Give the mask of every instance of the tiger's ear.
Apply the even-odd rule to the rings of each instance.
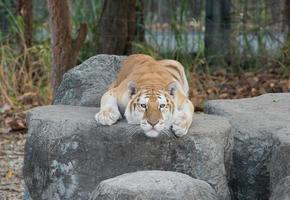
[[[176,92],[177,92],[178,86],[176,81],[174,81],[170,83],[167,85],[167,90],[171,96],[175,96]]]
[[[136,82],[132,81],[129,81],[127,86],[128,90],[129,96],[132,97],[132,95],[136,94],[137,90],[137,86]]]

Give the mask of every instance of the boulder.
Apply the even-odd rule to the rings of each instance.
[[[110,200],[114,199],[123,200],[155,200],[159,199],[166,200],[217,200],[215,192],[209,184],[204,181],[194,179],[187,175],[180,173],[176,172],[164,171],[138,171],[140,172],[129,173],[118,176],[114,178],[108,179],[101,182],[96,189],[92,194],[90,200]]]
[[[56,93],[54,100],[54,104],[72,105],[83,106],[92,106],[96,107],[100,105],[100,100],[102,96],[107,88],[113,81],[116,77],[117,72],[119,70],[121,63],[126,57],[124,56],[107,55],[101,54],[90,58],[81,64],[75,67],[64,74],[63,79]]]
[[[110,126],[97,125],[93,118],[99,108],[59,105],[34,108],[28,115],[28,136],[25,148],[25,153],[23,173],[25,182],[32,199],[49,199],[62,200],[87,199],[98,184],[102,181],[125,173],[143,170],[155,170],[176,171],[204,181],[212,186],[220,199],[229,200],[230,194],[227,182],[227,169],[231,166],[232,144],[231,126],[227,120],[221,117],[196,113],[193,120],[193,124],[186,136],[178,139],[169,134],[158,138],[146,138],[138,126],[129,126],[125,120],[121,120],[117,124]]]
[[[278,184],[276,186],[270,198],[270,200],[289,200],[290,198],[290,176],[288,176],[280,180]]]
[[[290,176],[290,115],[288,118],[288,126],[280,127],[275,133],[274,137],[275,143],[270,160],[270,163],[268,168],[270,173],[270,187],[271,191],[275,188],[279,181],[287,176]]]
[[[290,174],[290,169],[289,165],[290,161],[289,150],[290,144],[289,140],[290,126],[290,93],[285,93],[281,94],[266,94],[258,97],[235,100],[218,100],[208,101],[205,106],[205,112],[208,113],[227,117],[231,123],[234,139],[233,163],[231,185],[236,199],[249,200],[255,199],[264,200],[269,199],[270,193],[270,182],[274,185],[282,178]],[[271,159],[273,164],[270,164]]]

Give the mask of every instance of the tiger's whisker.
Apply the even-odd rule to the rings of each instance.
[[[131,137],[132,134],[135,130],[135,128],[133,127],[129,129],[129,134]]]
[[[129,136],[132,137],[138,132],[139,127],[137,126],[131,126],[129,130]]]
[[[160,132],[166,134],[170,139],[171,137],[170,133],[168,129],[165,129]]]

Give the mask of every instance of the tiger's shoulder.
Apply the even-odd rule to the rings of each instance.
[[[148,84],[157,84],[165,86],[173,81],[177,81],[186,95],[188,92],[188,84],[184,70],[184,69],[181,63],[175,60],[156,60],[150,56],[142,54],[134,54],[127,57],[122,64],[116,80],[113,85],[113,87],[117,87],[122,88],[127,86],[128,82],[133,81],[137,83],[137,85],[142,86]]]

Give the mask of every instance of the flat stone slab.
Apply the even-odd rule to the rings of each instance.
[[[24,178],[28,191],[33,199],[88,199],[90,194],[101,181],[126,173],[144,170],[160,170],[180,172],[209,183],[214,189],[220,199],[227,200],[231,198],[227,182],[227,175],[226,170],[231,166],[232,144],[231,126],[227,120],[221,117],[202,114],[195,114],[193,124],[186,136],[177,139],[166,135],[159,138],[147,138],[141,131],[138,126],[130,126],[123,120],[112,126],[102,126],[95,123],[94,118],[98,108],[59,105],[57,106],[48,106],[35,108],[28,115],[28,136],[25,149]]]
[[[70,70],[64,74],[63,79],[55,95],[54,104],[85,106],[91,106],[96,107],[100,106],[100,100],[102,96],[105,92],[107,88],[116,78],[117,73],[119,70],[122,62],[127,56],[120,56],[100,54],[92,57]]]
[[[231,123],[234,137],[233,170],[231,184],[236,198],[250,200],[255,199],[268,200],[270,195],[270,191],[274,188],[281,178],[290,175],[290,169],[289,165],[290,161],[290,93],[284,93],[280,94],[266,94],[259,97],[235,100],[216,100],[207,102],[205,106],[205,111],[210,114],[214,114],[227,117]]]
[[[91,196],[90,200],[110,200],[114,199],[123,200],[155,200],[159,199],[166,200],[217,200],[216,193],[209,184],[204,181],[194,179],[187,175],[180,173],[176,172],[164,171],[138,171],[140,172],[129,173],[118,176],[114,178],[108,179],[101,182]]]

